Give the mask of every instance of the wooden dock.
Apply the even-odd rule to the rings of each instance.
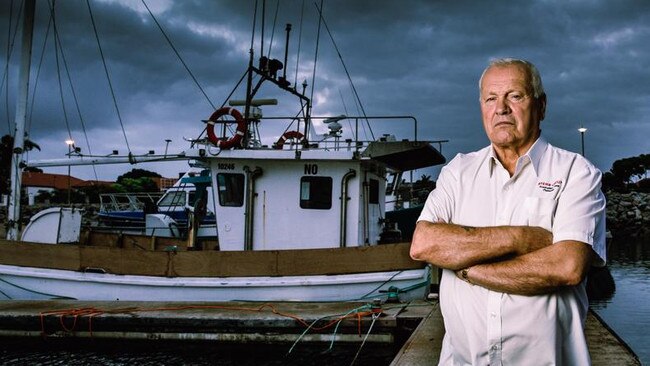
[[[356,343],[379,343],[393,346],[403,344],[391,365],[436,365],[445,329],[437,301],[428,302],[422,301],[405,304],[340,303],[294,303],[290,302],[270,303],[240,302],[218,303],[142,302],[92,302],[65,300],[35,301],[11,301],[0,301],[0,337],[67,337],[121,339],[201,340],[242,343],[250,342],[263,343],[321,342]],[[590,312],[587,322],[587,336],[594,365],[640,365],[638,358],[596,315]]]
[[[426,316],[400,350],[390,366],[427,365],[437,365],[444,331],[444,326],[438,303],[435,303],[430,313]],[[608,366],[612,365],[623,366],[632,366],[641,365],[640,361],[627,344],[618,337],[594,312],[590,311],[587,316],[586,327],[586,333],[593,366]]]

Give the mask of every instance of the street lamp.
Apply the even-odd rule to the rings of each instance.
[[[70,205],[71,201],[71,167],[72,166],[68,165],[68,172],[67,193],[67,204]],[[71,156],[74,146],[74,139],[73,141],[70,137],[69,139],[65,140],[65,142],[68,146],[68,156],[70,160]]]
[[[581,127],[577,129],[580,132],[581,136],[581,153],[583,157],[585,156],[584,143],[584,135],[587,130],[587,128],[584,128],[581,124]]]
[[[167,156],[168,148],[169,143],[173,140],[170,139],[165,139],[166,144],[164,157],[166,157]]]

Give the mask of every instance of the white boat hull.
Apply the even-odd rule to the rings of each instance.
[[[399,300],[424,299],[429,289],[430,273],[429,268],[369,273],[337,275],[234,277],[168,277],[121,275],[94,273],[4,265],[0,265],[0,299],[25,300],[38,300],[62,298],[93,301],[213,301],[217,302],[238,300],[247,301],[365,301],[377,298],[387,299],[389,287],[399,289]]]

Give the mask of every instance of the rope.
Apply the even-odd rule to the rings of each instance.
[[[300,59],[301,44],[302,36],[303,23],[304,13],[304,8],[305,2],[304,0],[302,1],[301,12],[300,21],[299,32],[298,45],[297,52],[296,71],[295,69],[294,88],[298,89],[297,88],[297,79],[299,67]]]
[[[368,331],[361,344],[355,356],[350,364],[350,366],[354,365],[362,349],[365,344],[368,337],[369,336],[376,321],[379,317],[379,314],[372,314],[372,321]]]
[[[41,333],[44,337],[47,333],[45,321],[48,316],[57,316],[62,330],[67,332],[71,332],[75,331],[80,318],[85,317],[88,319],[88,332],[92,338],[93,334],[92,321],[94,317],[105,314],[130,314],[141,312],[181,311],[190,310],[226,310],[250,312],[258,312],[269,311],[276,315],[292,319],[301,325],[307,328],[294,344],[287,354],[291,353],[294,347],[297,343],[310,329],[318,331],[326,329],[335,324],[337,325],[334,331],[330,349],[332,348],[336,337],[336,333],[341,322],[346,319],[352,317],[357,317],[360,326],[361,319],[365,316],[379,316],[382,312],[381,308],[374,308],[368,304],[353,309],[342,315],[337,314],[321,317],[309,325],[304,319],[297,315],[290,313],[279,311],[273,304],[265,303],[257,307],[226,306],[218,305],[189,305],[165,307],[141,308],[143,307],[130,307],[114,309],[104,309],[93,307],[60,309],[56,310],[43,311],[39,313],[39,317],[41,329]],[[333,320],[320,327],[313,327],[317,322],[336,315],[336,319]],[[66,325],[65,321],[67,317],[73,317],[73,322],[71,326]]]
[[[134,307],[114,309],[111,310],[92,307],[78,309],[76,308],[45,311],[39,313],[42,334],[46,335],[45,317],[53,315],[58,316],[63,329],[69,332],[73,331],[76,326],[76,318],[81,317],[88,317],[88,330],[92,338],[92,318],[99,315],[106,314],[128,314],[138,312],[169,311],[200,310],[212,309],[229,310],[252,312],[261,312],[268,309],[274,314],[293,319],[303,326],[308,326],[307,322],[298,316],[293,314],[279,311],[271,304],[266,303],[254,308],[248,307],[209,305],[191,305],[172,307],[160,307],[148,308]],[[71,316],[75,318],[75,322],[72,328],[65,326],[63,319],[67,316]]]
[[[323,14],[319,10],[319,19],[317,31],[316,44],[313,69],[312,76],[312,82],[311,89],[310,100],[313,101],[315,82],[315,79],[317,63],[318,54],[320,39],[321,25],[323,21]],[[310,121],[306,121],[306,130],[305,136],[309,136],[309,125]],[[323,0],[321,0],[321,9],[323,4]],[[307,111],[308,114],[311,114],[311,111]]]
[[[59,44],[56,40],[57,29],[56,24],[55,16],[54,5],[50,9],[51,13],[52,25],[53,31],[55,35],[54,44],[55,53],[55,57],[57,76],[57,82],[59,90],[59,95],[61,103],[65,126],[67,130],[69,140],[73,140],[70,127],[66,108],[64,98],[64,94],[61,79],[61,69],[59,61]]]
[[[23,286],[18,285],[4,279],[0,278],[0,282],[2,282],[14,287],[22,290],[28,292],[35,294],[47,296],[51,298],[58,299],[73,299],[73,298],[51,294],[49,293],[41,292],[23,287]],[[10,298],[7,294],[3,294],[9,298]]]
[[[81,112],[76,92],[73,84],[72,79],[70,72],[64,52],[63,46],[60,39],[59,35],[55,27],[55,40],[59,45],[59,49],[61,53],[61,56],[66,73],[69,83],[69,85],[76,109],[79,118],[87,148],[90,155],[92,155],[92,151],[87,132],[83,116]],[[95,164],[92,164],[95,180],[98,180],[98,177],[96,169]]]
[[[321,15],[320,17],[330,38],[340,60],[349,81],[352,88],[354,94],[361,108],[363,116],[366,117],[366,122],[370,131],[373,140],[375,139],[374,134],[367,119],[365,109],[364,109],[358,94],[348,70],[341,54],[331,32],[330,31],[328,26],[322,14],[322,0],[320,9],[317,4],[313,4],[316,6],[317,10]]]
[[[53,16],[51,12],[49,17],[48,23],[41,50],[41,54],[39,59],[39,63],[36,74],[29,111],[29,118],[27,118],[25,130],[28,134],[31,129],[31,122],[33,119],[34,107],[36,98],[36,94],[38,87],[41,72],[44,60],[46,46],[49,38],[50,29],[52,25]],[[53,6],[48,0],[48,4],[50,7],[50,11],[52,12]]]
[[[5,66],[1,84],[5,87],[6,94],[5,95],[6,119],[8,130],[8,134],[13,135],[13,131],[11,125],[9,110],[9,66],[11,57],[14,47],[15,42],[18,32],[18,27],[20,22],[17,19],[13,33],[12,33],[11,29],[12,25],[13,4],[13,0],[9,3],[9,17],[7,37],[7,54]],[[17,17],[19,20],[23,10],[23,6],[19,6],[19,11]]]
[[[118,118],[125,141],[126,143],[127,149],[131,154],[131,151],[126,133],[120,112],[118,106],[107,65],[102,48],[92,10],[89,0],[86,0],[86,2],[90,16],[96,40],[102,61],[103,66],[107,79],[113,102]]]
[[[272,28],[272,32],[268,51],[268,58],[270,61],[271,56],[271,53],[275,31],[280,2],[279,0],[276,1],[276,6],[273,24]],[[283,66],[286,68],[286,65]]]
[[[294,342],[285,356],[288,356],[299,342],[310,329],[317,331],[320,331],[328,328],[335,324],[337,325],[332,336],[332,340],[330,346],[327,351],[331,350],[333,346],[339,326],[343,320],[352,317],[357,317],[358,321],[359,333],[360,336],[361,318],[364,316],[376,314],[380,314],[383,310],[379,309],[375,309],[370,305],[365,303],[365,305],[355,308],[341,315],[340,314],[334,315],[327,315],[319,318],[313,321]],[[336,315],[337,318],[320,327],[313,326],[318,322]],[[370,311],[362,311],[360,310],[371,309]]]
[[[197,79],[193,73],[189,68],[172,42],[154,15],[146,4],[145,0],[141,0],[143,4],[149,13],[155,23],[174,52],[177,57],[191,77],[194,82],[197,86],[205,98],[212,108],[212,109],[216,109],[215,105],[212,102],[203,88],[200,84]]]

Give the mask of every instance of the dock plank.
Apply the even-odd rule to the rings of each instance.
[[[395,366],[430,365],[438,365],[439,355],[444,334],[444,326],[441,313],[437,302],[429,313],[423,320],[400,350],[390,365]],[[612,365],[631,366],[641,365],[639,359],[627,345],[593,312],[589,311],[586,322],[585,330],[593,366],[608,366]]]

